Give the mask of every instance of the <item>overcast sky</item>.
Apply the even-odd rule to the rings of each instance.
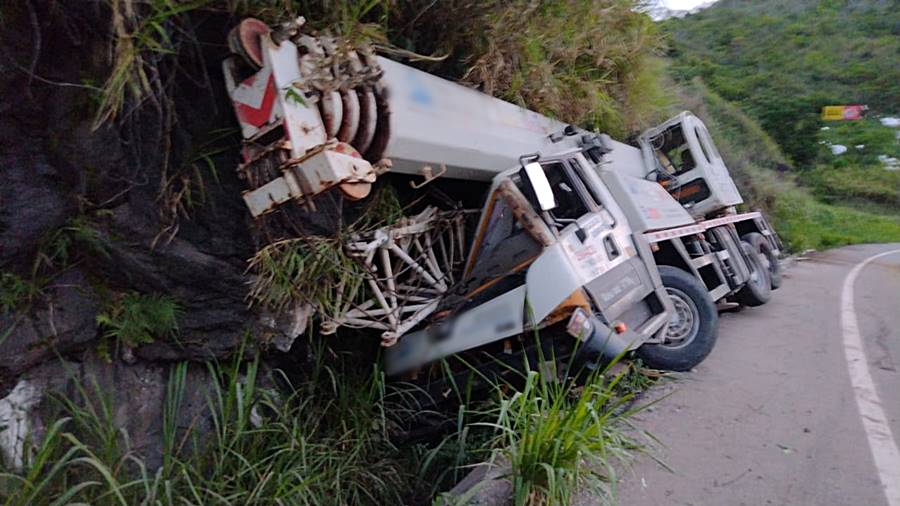
[[[685,10],[690,9],[700,4],[705,2],[707,0],[665,0],[661,1],[670,9],[677,10]]]

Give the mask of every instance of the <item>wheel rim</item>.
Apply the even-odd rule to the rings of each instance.
[[[667,287],[666,289],[675,310],[666,330],[665,340],[662,346],[672,349],[678,349],[687,346],[693,342],[699,332],[699,311],[696,305],[690,297],[682,291],[676,288]]]

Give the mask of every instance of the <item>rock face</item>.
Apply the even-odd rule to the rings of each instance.
[[[0,400],[0,449],[5,465],[18,470],[22,465],[24,456],[30,449],[27,445],[28,438],[40,440],[59,415],[60,402],[52,400],[53,396],[72,400],[100,414],[101,422],[109,422],[129,435],[128,440],[120,441],[120,453],[132,452],[151,468],[161,465],[163,459],[164,443],[163,423],[168,382],[171,368],[169,364],[146,362],[129,365],[119,362],[109,363],[91,350],[87,350],[73,360],[49,361],[31,369],[20,377],[8,395]],[[205,435],[212,427],[208,408],[212,393],[208,387],[211,380],[207,369],[202,363],[186,367],[184,382],[185,386],[174,420],[177,448],[187,439],[182,436],[189,430],[195,435]],[[86,434],[78,434],[78,425],[69,422],[66,428],[82,438]],[[110,419],[103,418],[108,410]]]
[[[196,24],[197,46],[178,52],[177,60],[159,64],[150,74],[154,91],[170,87],[171,104],[159,93],[135,112],[130,101],[115,120],[96,127],[97,83],[103,83],[110,72],[110,3],[77,0],[50,2],[33,0],[2,5],[4,26],[0,33],[0,186],[0,269],[39,286],[38,295],[0,314],[0,393],[0,416],[15,421],[13,430],[40,429],[48,420],[23,421],[22,416],[35,413],[35,399],[72,392],[74,381],[95,382],[111,395],[116,422],[129,430],[133,444],[153,462],[159,461],[159,437],[166,380],[173,362],[228,357],[247,335],[257,335],[260,326],[246,305],[246,260],[255,251],[234,168],[239,160],[239,137],[209,133],[234,126],[219,73],[228,19]],[[96,356],[97,316],[113,293],[133,292],[170,295],[180,307],[178,340],[161,340],[133,350],[139,362],[128,366],[114,356],[111,363]],[[199,395],[209,380],[203,364],[189,367],[193,395]],[[7,459],[16,464],[19,432],[0,432]],[[61,230],[71,236],[60,255],[53,235]],[[192,417],[205,402],[195,397],[185,415]],[[88,233],[70,230],[73,219],[89,227]]]
[[[99,307],[97,297],[86,281],[84,274],[76,269],[62,273],[47,289],[43,304],[26,315],[18,314],[8,314],[0,316],[0,327],[10,332],[0,349],[0,379],[3,383],[3,396],[14,385],[17,378],[32,368],[40,364],[74,352],[79,352],[96,339],[97,332],[95,320]]]

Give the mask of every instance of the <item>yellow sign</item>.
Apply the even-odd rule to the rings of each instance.
[[[857,120],[862,118],[867,107],[864,105],[838,105],[834,106],[826,106],[822,108],[821,115],[821,120],[828,121]]]
[[[827,121],[842,120],[844,112],[844,106],[826,106],[822,108],[821,119]]]

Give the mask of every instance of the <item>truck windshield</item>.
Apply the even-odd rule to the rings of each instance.
[[[468,290],[481,292],[489,283],[493,285],[489,293],[500,293],[525,282],[518,277],[512,277],[505,283],[493,284],[497,278],[506,278],[512,274],[520,272],[535,258],[541,253],[542,246],[522,225],[516,218],[508,200],[495,192],[490,198],[486,215],[482,220],[473,247],[472,257],[466,273],[464,286]]]
[[[681,125],[675,125],[651,140],[657,160],[662,169],[671,174],[677,176],[696,168],[696,163],[687,143]]]

